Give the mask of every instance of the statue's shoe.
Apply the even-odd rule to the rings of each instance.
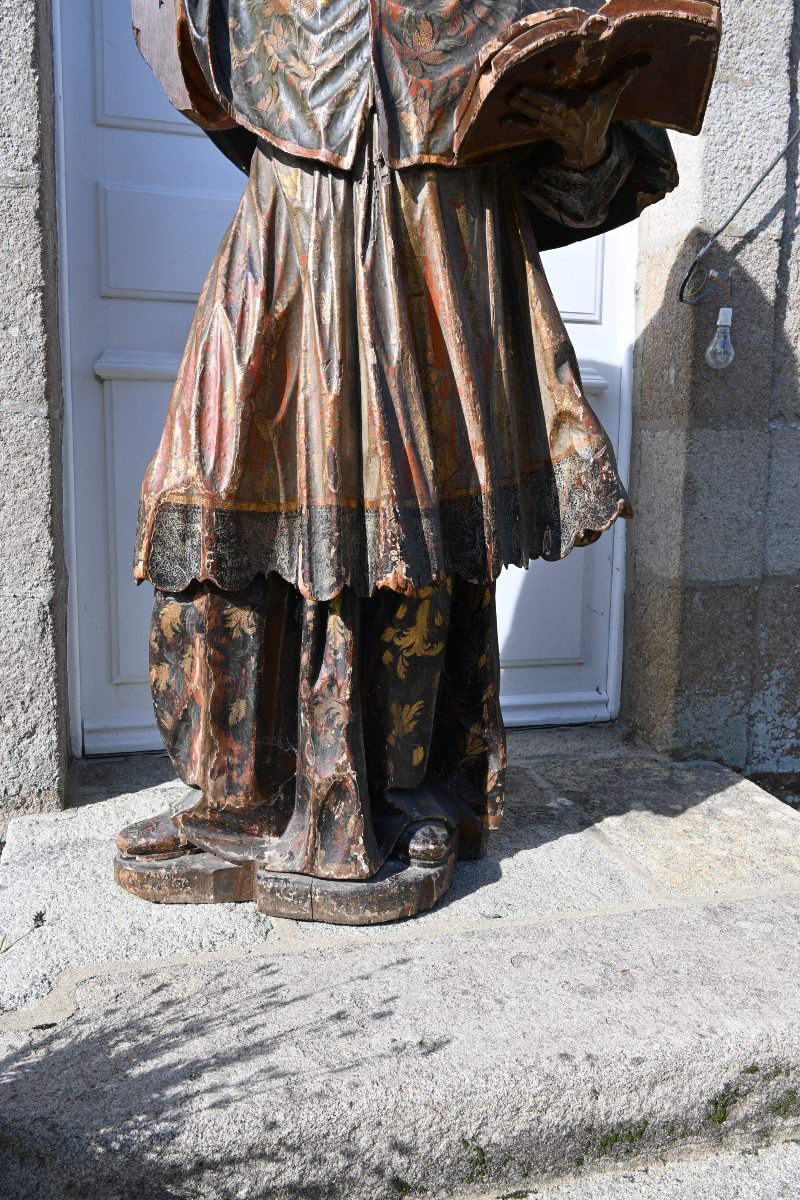
[[[129,824],[118,834],[116,842],[119,852],[128,857],[151,857],[156,858],[173,857],[192,852],[194,848],[174,820],[177,815],[194,807],[202,800],[202,794],[194,789],[188,789],[178,802],[172,805],[169,811]]]
[[[172,813],[166,812],[150,818],[135,822],[124,828],[117,836],[116,842],[119,852],[128,857],[170,857],[189,852],[192,848],[174,822]]]
[[[392,849],[399,844],[400,851],[414,861],[434,863],[439,855],[445,856],[446,835],[441,828],[459,829],[458,858],[471,860],[483,858],[488,848],[489,830],[479,816],[455,790],[444,785],[431,774],[415,789],[388,789],[385,796],[387,810],[376,824],[379,839]],[[419,837],[412,847],[409,837],[415,836],[419,830]],[[409,836],[408,829],[413,829],[413,834]]]
[[[408,828],[401,837],[396,849],[414,865],[428,867],[433,867],[445,861],[456,846],[453,831],[442,822],[425,822]]]

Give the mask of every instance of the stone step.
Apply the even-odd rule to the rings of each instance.
[[[670,1163],[662,1162],[647,1167],[591,1174],[581,1179],[563,1180],[529,1191],[525,1189],[501,1195],[501,1200],[793,1200],[800,1195],[800,1143],[792,1141],[754,1150],[748,1148]],[[495,1193],[487,1200],[497,1200]]]
[[[0,1197],[300,1197],[335,1199],[525,1195],[560,1176],[738,1144],[756,1148],[800,1130],[800,815],[748,782],[713,764],[674,765],[630,743],[609,728],[513,735],[508,820],[481,863],[461,863],[455,887],[441,907],[409,923],[372,930],[314,926],[260,917],[249,905],[196,908],[149,906],[113,888],[112,837],[121,824],[164,808],[175,786],[150,759],[85,768],[83,804],[63,813],[12,820],[0,867],[0,931],[20,937],[44,911],[44,922],[0,958],[2,1072]],[[162,782],[147,788],[148,772],[162,773]]]

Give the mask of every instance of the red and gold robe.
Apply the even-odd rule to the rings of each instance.
[[[135,570],[137,577],[171,589],[199,579],[234,589],[274,570],[311,599],[329,599],[347,585],[366,597],[381,585],[408,591],[456,573],[473,582],[493,581],[503,566],[559,557],[595,538],[629,507],[610,444],[583,394],[577,363],[542,267],[539,251],[629,220],[677,182],[666,135],[643,127],[617,126],[608,160],[583,175],[560,167],[544,147],[518,162],[452,167],[455,108],[483,49],[517,19],[538,6],[521,0],[418,3],[282,0],[176,0],[178,59],[194,116],[249,174],[249,184],[202,293],[162,439],[144,481]]]

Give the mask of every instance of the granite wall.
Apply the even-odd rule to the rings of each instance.
[[[50,10],[45,0],[0,0],[0,70],[4,86],[0,123],[0,447],[0,837],[9,814],[58,807],[63,799],[67,747],[66,584],[62,538],[61,428],[62,421],[57,302],[57,258],[54,150],[54,107]]]
[[[637,516],[630,533],[623,713],[654,745],[678,757],[710,757],[749,771],[800,771],[800,388],[800,234],[798,230],[797,147],[740,215],[708,262],[720,270],[732,269],[736,359],[728,371],[714,373],[703,360],[721,301],[713,298],[692,309],[678,304],[676,292],[695,253],[797,126],[800,5],[796,0],[723,0],[726,37],[704,134],[698,139],[675,137],[683,186],[641,222],[632,490]]]

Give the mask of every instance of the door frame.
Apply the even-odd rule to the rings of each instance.
[[[637,218],[631,235],[626,244],[627,261],[624,267],[634,285],[624,299],[624,310],[620,314],[620,322],[626,347],[621,366],[617,464],[619,473],[626,487],[630,487],[630,472],[633,426],[634,352],[636,338],[637,276],[640,242],[640,226]],[[613,722],[619,715],[621,705],[623,670],[628,521],[623,519],[616,522],[613,528],[612,577],[610,605],[607,687],[608,720]]]
[[[72,367],[70,313],[69,260],[67,250],[68,229],[67,218],[66,138],[64,103],[64,66],[62,28],[62,0],[51,0],[52,41],[54,78],[55,161],[59,326],[61,361],[61,382],[63,403],[62,440],[62,501],[64,549],[68,577],[67,602],[67,671],[70,750],[75,758],[83,757],[83,741],[78,597],[76,584],[77,576],[77,541],[75,496]]]

